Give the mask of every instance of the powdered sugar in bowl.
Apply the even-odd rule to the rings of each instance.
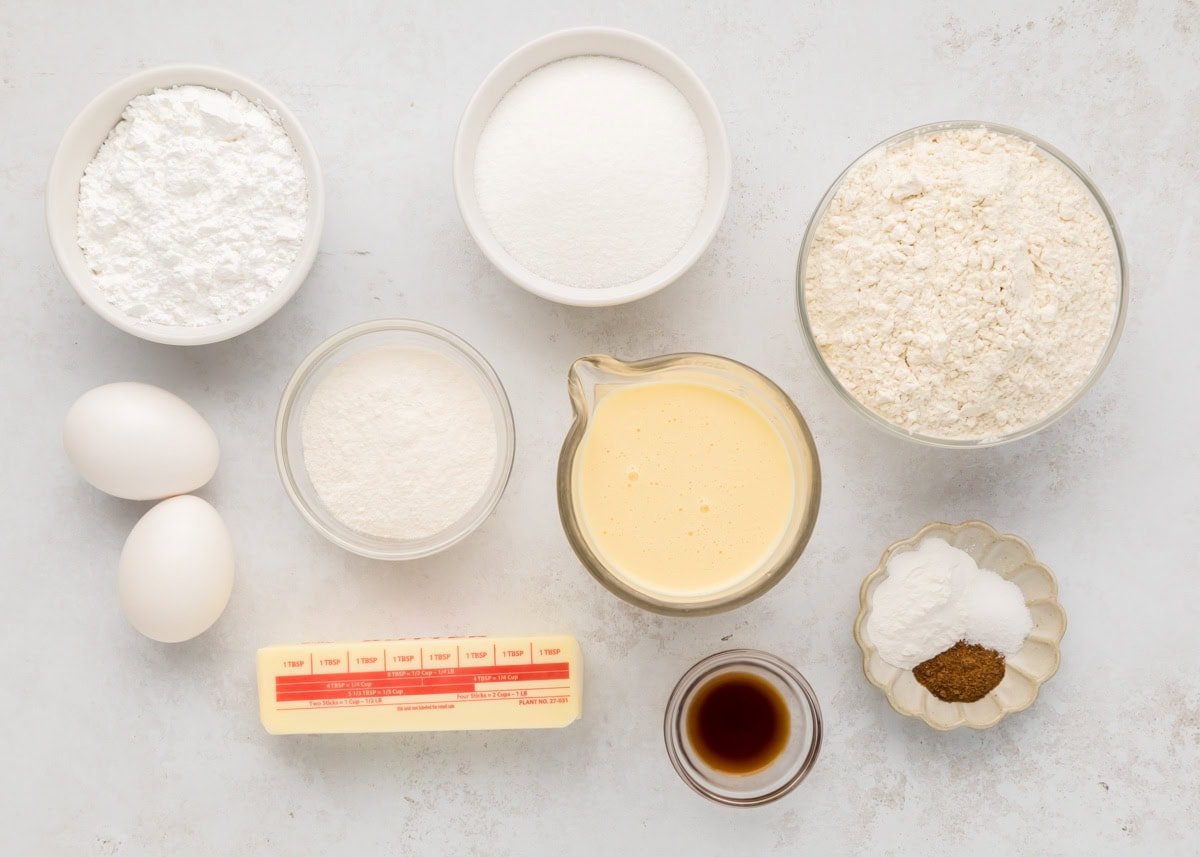
[[[822,198],[804,235],[797,272],[797,298],[802,331],[820,369],[839,394],[870,422],[896,435],[930,445],[954,448],[989,446],[1025,437],[1053,424],[1082,398],[1110,362],[1120,336],[1129,299],[1125,252],[1112,213],[1092,181],[1058,149],[1018,129],[977,121],[954,121],[917,127],[885,140],[851,164]]]
[[[498,376],[480,353],[451,332],[419,320],[387,319],[355,325],[325,340],[303,360],[286,387],[276,419],[275,456],[286,492],[304,518],[327,539],[347,550],[370,558],[393,560],[413,559],[436,553],[464,539],[490,516],[506,487],[514,459],[515,433],[511,407]]]
[[[53,160],[46,187],[46,217],[52,249],[68,281],[88,306],[116,327],[141,338],[166,344],[195,345],[221,341],[242,334],[267,320],[293,296],[306,277],[316,256],[324,217],[323,182],[315,151],[297,120],[282,102],[258,84],[223,69],[194,65],[167,65],[144,70],[116,83],[89,103],[67,130]],[[81,217],[82,176],[96,165],[88,180],[88,218]],[[195,133],[194,161],[182,138]],[[185,135],[174,125],[196,120]],[[111,134],[120,124],[124,134]]]

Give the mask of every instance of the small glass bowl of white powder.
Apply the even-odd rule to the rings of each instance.
[[[975,449],[1020,439],[1046,428],[1068,412],[1099,378],[1116,350],[1128,304],[1128,275],[1124,249],[1114,217],[1095,184],[1077,165],[1050,144],[1016,128],[979,121],[949,121],[917,127],[893,136],[867,151],[837,178],[818,205],[803,238],[797,272],[798,310],[805,339],[824,377],[855,410],[890,433],[931,446]]]
[[[328,338],[303,360],[285,389],[276,420],[276,459],[286,492],[304,518],[328,540],[358,555],[387,560],[415,559],[441,551],[468,536],[492,513],[506,487],[514,460],[515,432],[511,406],[498,376],[482,355],[462,339],[437,326],[414,320],[388,319],[358,324]]]

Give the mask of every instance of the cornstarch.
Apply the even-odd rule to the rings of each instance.
[[[143,322],[192,327],[211,325],[238,317],[266,299],[284,280],[300,252],[307,225],[308,185],[301,159],[274,113],[240,95],[198,86],[179,86],[136,97],[128,105],[80,179],[78,243],[105,299],[128,315]]]
[[[938,131],[886,147],[850,170],[814,232],[805,275],[806,305],[815,342],[832,372],[855,399],[907,431],[948,439],[985,439],[1011,433],[1048,417],[1084,385],[1106,349],[1120,294],[1112,229],[1080,180],[1055,158],[1022,138],[978,128]]]
[[[403,345],[384,345],[355,354],[336,366],[317,386],[303,414],[301,435],[305,468],[322,503],[336,519],[356,531],[380,538],[404,540],[426,538],[445,530],[469,512],[490,485],[498,454],[497,426],[485,391],[468,369],[446,355],[425,348]]]
[[[475,191],[483,215],[496,239],[515,260],[534,273],[567,287],[602,288],[627,285],[664,267],[687,243],[704,208],[708,185],[707,144],[699,121],[684,95],[662,76],[639,64],[611,57],[580,56],[549,63],[518,82],[497,105],[479,139],[475,162]]]
[[[886,578],[876,588],[866,629],[870,639],[886,662],[902,669],[910,669],[964,641],[1011,657],[1020,651],[1034,623],[1019,586],[992,571],[980,568],[970,555],[939,538],[924,539],[915,549],[893,555],[888,561]]]

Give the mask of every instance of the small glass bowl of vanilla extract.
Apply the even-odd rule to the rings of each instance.
[[[716,653],[700,661],[685,673],[669,696],[664,721],[664,735],[668,757],[679,776],[696,792],[713,801],[730,806],[756,806],[772,802],[791,792],[808,775],[817,759],[822,742],[823,722],[817,696],[803,675],[791,665],[769,653],[745,648]]]

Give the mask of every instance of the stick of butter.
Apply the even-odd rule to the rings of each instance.
[[[581,653],[576,639],[563,635],[523,637],[489,637],[483,636],[312,643],[270,646],[257,651],[257,667],[260,713],[263,725],[271,734],[307,734],[538,728],[564,727],[580,717],[582,710]]]

